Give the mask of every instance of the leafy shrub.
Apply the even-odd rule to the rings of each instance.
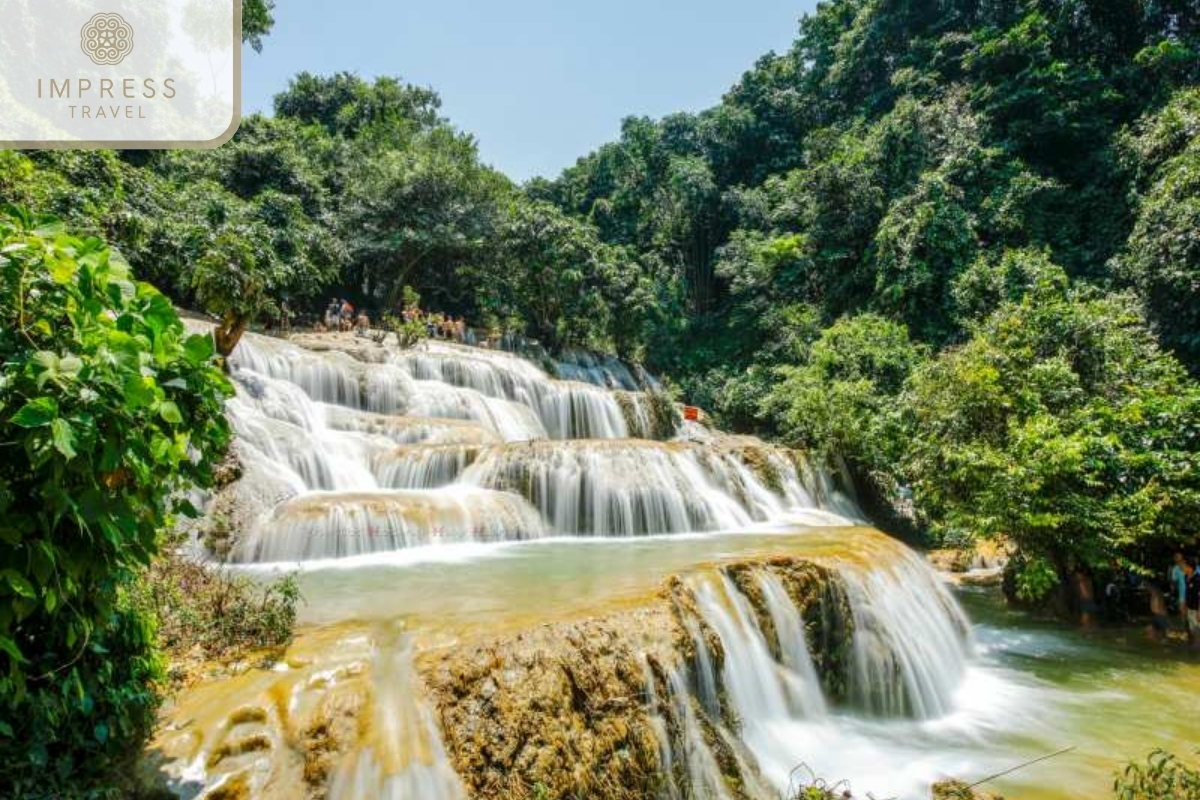
[[[1036,557],[1027,559],[1018,559],[1019,569],[1015,574],[1015,593],[1017,598],[1025,602],[1034,603],[1044,599],[1058,585],[1060,580],[1058,572],[1052,564],[1044,558]]]
[[[1194,766],[1186,764],[1173,755],[1161,750],[1155,750],[1146,759],[1145,763],[1131,763],[1114,779],[1114,791],[1118,800],[1200,800],[1200,771]]]
[[[101,796],[108,776],[134,750],[151,725],[156,699],[152,683],[162,672],[153,642],[154,620],[130,602],[127,586],[158,550],[161,534],[176,512],[193,513],[180,490],[211,483],[213,461],[221,455],[230,437],[222,402],[231,388],[215,363],[211,337],[187,335],[168,300],[150,285],[134,282],[125,263],[100,240],[71,238],[57,222],[11,207],[0,213],[0,434],[4,455],[0,460],[0,746],[5,781],[16,796]]]
[[[240,658],[257,651],[286,645],[291,640],[300,594],[294,576],[286,576],[275,582],[265,583],[174,553],[155,560],[132,593],[138,606],[158,619],[158,641],[174,664],[196,659],[213,660]]]
[[[925,354],[924,348],[910,341],[906,327],[869,312],[855,317],[843,317],[820,334],[800,366],[785,366],[778,368],[779,381],[763,406],[790,442],[824,457],[838,453],[870,469],[887,469],[896,459],[896,450],[903,444],[896,439],[892,417],[893,401]]]

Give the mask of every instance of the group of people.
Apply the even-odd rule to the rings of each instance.
[[[1170,625],[1169,621],[1172,611],[1179,617],[1193,647],[1200,647],[1200,573],[1196,556],[1186,557],[1182,551],[1174,554],[1172,566],[1170,567],[1168,584],[1169,594],[1159,600],[1160,605],[1157,611],[1153,608],[1155,601],[1152,594],[1152,610],[1154,614],[1156,634],[1160,637],[1164,637]]]
[[[1191,646],[1200,648],[1200,567],[1195,557],[1187,557],[1181,550],[1175,553],[1163,580],[1161,575],[1157,578],[1146,577],[1120,565],[1115,558],[1110,561],[1109,568],[1100,572],[1104,577],[1102,593],[1098,598],[1093,583],[1093,571],[1082,563],[1073,570],[1074,587],[1082,624],[1090,628],[1098,617],[1114,623],[1128,623],[1143,615],[1147,597],[1151,616],[1150,634],[1158,641],[1166,641],[1172,630],[1184,631]]]
[[[469,334],[465,318],[439,313],[426,312],[415,306],[401,308],[400,314],[405,323],[416,322],[422,326],[428,338],[464,343],[468,342]],[[357,311],[349,300],[341,298],[333,298],[327,305],[322,316],[318,318],[313,327],[314,332],[355,332],[360,335],[366,335],[370,329],[370,318],[365,311]]]
[[[370,327],[370,320],[365,311],[357,312],[352,304],[347,299],[335,298],[330,301],[325,310],[323,317],[318,319],[314,326],[314,332],[340,331],[345,332],[354,331],[361,334],[366,333]]]
[[[467,338],[467,326],[464,318],[438,313],[427,313],[416,307],[405,307],[401,313],[405,322],[418,321],[424,323],[428,337],[461,343],[465,342]]]

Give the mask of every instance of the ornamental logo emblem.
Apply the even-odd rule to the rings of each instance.
[[[132,26],[117,13],[97,13],[81,28],[81,49],[97,65],[117,65],[133,50],[134,40],[134,32]]]

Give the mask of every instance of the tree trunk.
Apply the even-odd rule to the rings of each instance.
[[[214,329],[213,334],[217,351],[222,357],[227,359],[235,349],[241,337],[248,327],[250,320],[248,316],[237,315],[230,313],[225,315],[220,324]]]

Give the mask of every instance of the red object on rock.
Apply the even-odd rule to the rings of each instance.
[[[684,419],[688,421],[697,421],[699,418],[699,408],[692,406],[684,406]]]

